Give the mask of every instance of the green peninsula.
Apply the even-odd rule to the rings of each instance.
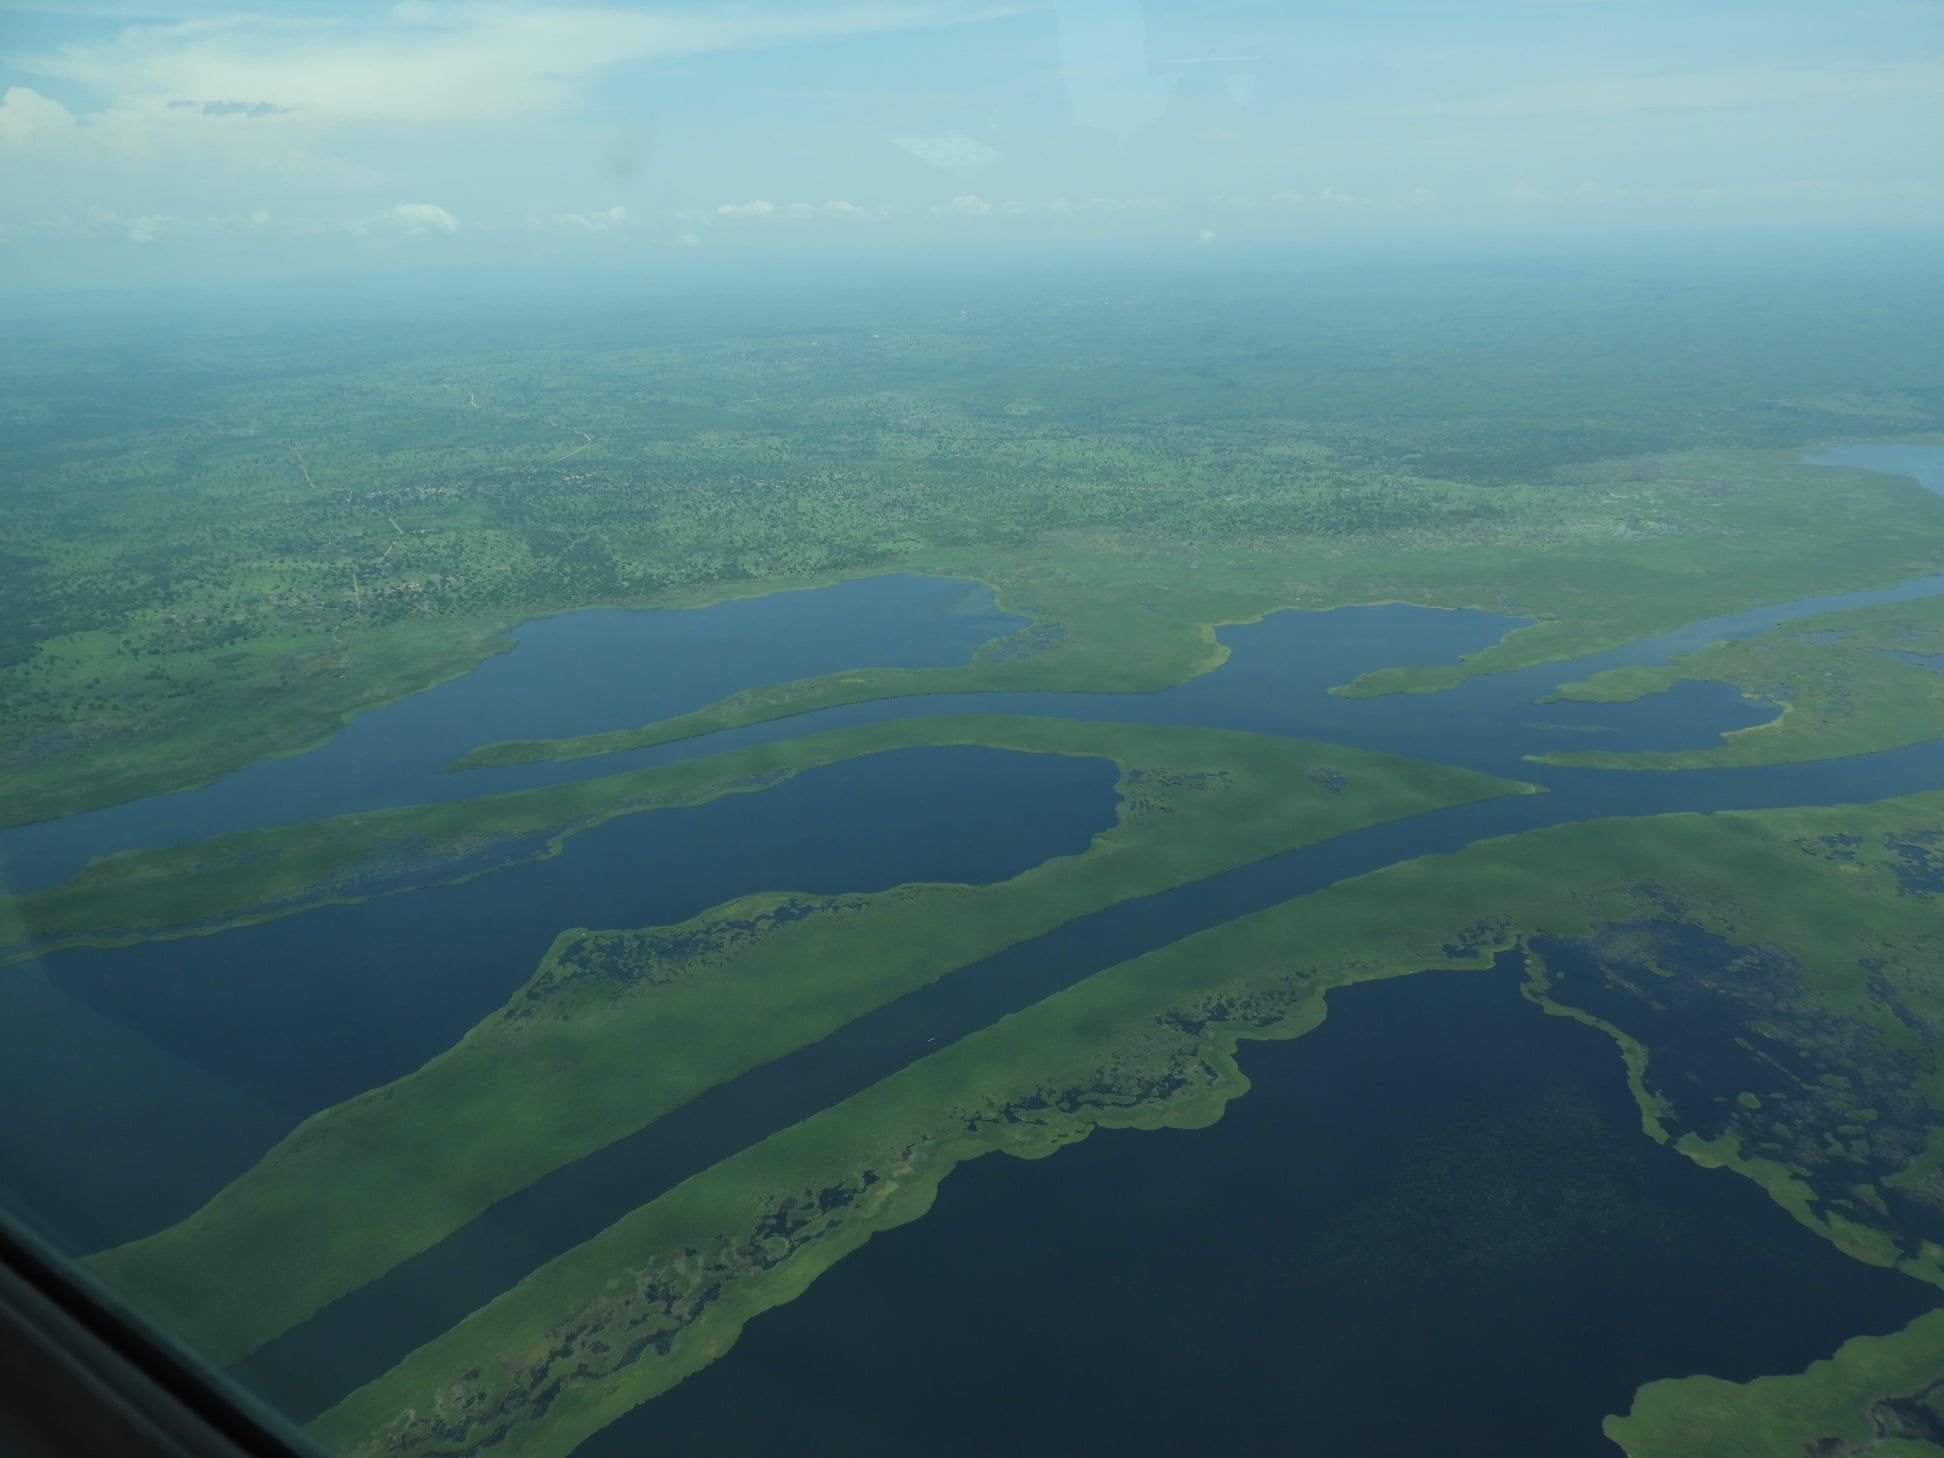
[[[548,1264],[318,1420],[318,1437],[359,1454],[504,1452],[526,1458],[566,1454],[590,1433],[725,1352],[749,1317],[790,1299],[872,1233],[921,1216],[956,1163],[1001,1149],[1027,1158],[1050,1154],[1098,1127],[1202,1127],[1249,1086],[1234,1058],[1239,1039],[1297,1037],[1321,1022],[1329,988],[1436,967],[1485,967],[1500,950],[1540,947],[1529,994],[1553,1011],[1601,1026],[1616,1039],[1614,1075],[1633,1087],[1646,1135],[1761,1182],[1784,1211],[1854,1256],[1944,1286],[1944,1250],[1924,1234],[1944,1210],[1936,1159],[1944,1061],[1919,1029],[1944,1028],[1944,993],[1930,972],[1943,952],[1944,793],[1863,806],[1659,817],[1555,826],[1389,867],[1188,938],[1102,972],[980,1031],[700,1174]],[[1811,1148],[1803,1151],[1731,1121],[1747,1089],[1694,1083],[1650,1000],[1625,993],[1628,978],[1666,978],[1664,936],[1711,939],[1731,965],[1702,990],[1731,1011],[1711,1031],[1732,1049],[1740,1038],[1770,1054],[1761,1098],[1788,1104]],[[1765,955],[1757,1004],[1745,998],[1749,955]],[[1868,1073],[1841,1089],[1825,1078],[1837,1063]],[[1868,1118],[1849,1094],[1878,1099],[1880,1117]]]
[[[1632,1458],[1901,1458],[1933,1458],[1944,1450],[1944,1310],[1925,1314],[1899,1332],[1851,1338],[1829,1359],[1812,1364],[1804,1373],[1761,1377],[1742,1385],[1707,1376],[1670,1378],[1642,1387],[1629,1414],[1608,1418],[1604,1431]]]
[[[1058,858],[998,885],[910,885],[879,894],[810,897],[781,892],[742,898],[676,927],[629,931],[564,930],[529,983],[453,1048],[411,1075],[307,1119],[253,1168],[182,1224],[93,1259],[96,1272],[223,1364],[233,1362],[343,1293],[372,1280],[549,1171],[629,1134],[711,1086],[818,1039],[850,1020],[952,970],[1088,912],[1374,823],[1532,788],[1481,774],[1377,753],[1224,731],[1034,719],[917,719],[734,755],[732,784],[760,765],[912,743],[975,743],[1021,751],[1111,756],[1121,767],[1119,820],[1080,855]],[[364,1218],[382,1203],[385,1220]]]
[[[1893,748],[1936,738],[1944,718],[1944,628],[1944,595],[1905,602],[1861,607],[1805,618],[1767,633],[1716,644],[1663,665],[1612,669],[1560,688],[1558,698],[1588,702],[1630,702],[1685,680],[1720,681],[1783,706],[1782,715],[1769,723],[1727,733],[1718,747],[1664,752],[1559,752],[1534,757],[1537,762],[1618,769],[1682,769],[1811,761]],[[1936,658],[1935,667],[1915,660]]]
[[[1031,753],[1071,753],[1115,757],[1112,728],[1082,729],[1053,721],[962,714],[858,726],[674,763],[521,791],[348,814],[291,826],[233,833],[179,846],[123,852],[97,859],[63,883],[10,900],[0,914],[13,920],[0,928],[0,965],[69,945],[116,946],[143,940],[210,933],[323,905],[465,879],[557,853],[565,839],[617,816],[699,805],[726,794],[758,792],[820,765],[903,748],[976,744]]]

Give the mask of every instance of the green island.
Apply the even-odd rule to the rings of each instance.
[[[1125,898],[1146,895],[1360,827],[1533,787],[1459,769],[1349,748],[1223,731],[1052,720],[958,717],[875,725],[566,789],[568,802],[632,806],[657,775],[710,792],[748,783],[765,766],[800,766],[896,745],[973,743],[1025,752],[1104,755],[1120,765],[1118,821],[1080,855],[1053,859],[1004,883],[909,885],[878,894],[812,897],[780,892],[744,897],[678,926],[634,931],[563,930],[527,985],[450,1050],[411,1075],[307,1119],[258,1164],[182,1224],[92,1259],[94,1271],[226,1365],[441,1238],[547,1172],[627,1135],[714,1085],[816,1040],[854,1018],[952,970]],[[525,826],[562,807],[555,790],[525,792],[502,810]],[[369,1222],[359,1214],[382,1199],[388,1218]],[[307,1253],[293,1266],[292,1241]]]
[[[1706,1376],[1665,1379],[1642,1388],[1629,1414],[1608,1418],[1605,1432],[1633,1458],[1767,1458],[1771,1455],[1805,1453],[1820,1458],[1931,1458],[1944,1449],[1944,1394],[1939,1375],[1944,1369],[1944,1311],[1924,1314],[1898,1333],[1851,1338],[1829,1359],[1815,1363],[1803,1373],[1762,1377],[1741,1385]]]
[[[1203,1127],[1249,1085],[1235,1062],[1238,1040],[1297,1037],[1321,1023],[1328,989],[1440,967],[1482,967],[1515,946],[1531,954],[1529,995],[1553,1012],[1593,1022],[1616,1039],[1614,1076],[1630,1080],[1647,1136],[1763,1184],[1780,1208],[1854,1257],[1944,1288],[1944,1246],[1927,1235],[1944,1217],[1944,1059],[1917,1030],[1944,1024],[1944,998],[1929,971],[1943,951],[1944,793],[1861,806],[1657,817],[1556,826],[1395,865],[1210,930],[1106,970],[968,1037],[694,1177],[538,1271],[318,1420],[317,1436],[349,1452],[565,1454],[590,1433],[725,1352],[749,1317],[791,1298],[873,1232],[920,1217],[955,1164],[994,1151],[1041,1158],[1101,1127]],[[1704,937],[1764,963],[1760,980],[1738,962],[1693,993],[1726,1013],[1709,1032],[1767,1055],[1761,1089],[1699,1083],[1658,1052],[1666,1014],[1627,987],[1631,978],[1667,984],[1667,942]],[[1704,1384],[1649,1388],[1656,1409],[1719,1398]],[[1882,1364],[1851,1360],[1849,1400],[1866,1406]],[[1586,980],[1564,967],[1574,953],[1602,971]]]
[[[1934,738],[1944,718],[1944,673],[1914,660],[1944,653],[1944,596],[1849,609],[1810,617],[1766,633],[1714,645],[1663,665],[1609,669],[1585,681],[1561,685],[1557,698],[1589,702],[1630,702],[1685,680],[1720,681],[1784,706],[1782,715],[1771,723],[1728,733],[1717,747],[1682,751],[1553,753],[1534,757],[1537,762],[1619,769],[1682,769],[1808,761],[1893,748]]]
[[[1220,761],[1240,785],[1293,808],[1306,788],[1284,783],[1317,765],[1322,748],[1245,734],[984,715],[953,715],[859,726],[575,782],[447,802],[354,813],[291,826],[232,833],[178,846],[123,852],[97,859],[60,884],[10,899],[0,909],[0,966],[70,945],[117,946],[149,939],[203,935],[312,908],[470,878],[557,853],[567,838],[618,816],[699,805],[726,794],[759,792],[811,768],[902,748],[973,745],[1024,752],[1090,755],[1120,760],[1124,771],[1181,747],[1195,762],[1213,762],[1226,749],[1236,758]],[[1396,800],[1367,780],[1356,796],[1307,805],[1333,835],[1366,810],[1383,819],[1434,803],[1411,796],[1495,783],[1491,778],[1345,749],[1345,763],[1379,764]],[[1143,802],[1160,791],[1149,784]]]
[[[119,946],[142,940],[207,934],[320,906],[470,878],[557,853],[568,837],[618,816],[699,805],[723,795],[761,791],[805,770],[855,757],[909,747],[985,743],[1037,752],[1099,752],[1064,748],[1078,740],[1035,733],[1041,722],[956,716],[857,727],[581,781],[447,802],[358,812],[292,826],[232,833],[172,847],[121,852],[95,860],[58,885],[13,898],[0,907],[0,965],[74,945]]]

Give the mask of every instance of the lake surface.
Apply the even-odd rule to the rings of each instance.
[[[979,587],[893,576],[683,613],[578,613],[521,628],[521,646],[464,677],[359,718],[321,750],[244,770],[207,788],[0,834],[0,863],[47,883],[105,851],[360,809],[589,777],[868,720],[971,710],[1199,724],[1333,740],[1495,770],[1552,790],[1379,826],[1082,919],[878,1010],[811,1048],[725,1084],[636,1136],[549,1177],[426,1254],[267,1348],[245,1372],[294,1411],[315,1411],[557,1252],[706,1164],[1097,968],[1362,871],[1491,836],[1589,816],[1854,801],[1944,785],[1944,741],[1833,762],[1762,769],[1627,773],[1530,766],[1521,756],[1550,748],[1682,748],[1774,713],[1720,685],[1687,684],[1629,705],[1534,704],[1559,683],[1620,663],[1647,662],[1818,611],[1944,591],[1944,578],[1745,613],[1567,664],[1479,678],[1446,693],[1347,700],[1327,689],[1380,665],[1450,661],[1494,642],[1514,621],[1494,614],[1385,607],[1284,614],[1220,631],[1232,658],[1218,671],[1156,695],[951,695],[859,705],[598,760],[444,776],[438,768],[481,741],[625,726],[677,713],[758,683],[860,666],[962,663],[979,642],[1016,627]],[[562,927],[665,924],[752,889],[866,890],[914,879],[991,881],[1080,847],[1113,813],[1111,764],[968,749],[896,751],[809,772],[779,786],[692,809],[630,816],[568,839],[562,857],[503,869],[464,884],[313,911],[214,937],[56,956],[0,981],[0,1097],[35,1116],[0,1145],[0,1181],[48,1232],[78,1250],[126,1239],[186,1214],[307,1113],[415,1067],[505,1000]],[[1944,448],[1922,448],[1930,488],[1944,490]],[[1897,447],[1892,469],[1910,471],[1912,447]]]
[[[871,1453],[950,1458],[1180,1451],[1613,1458],[1599,1425],[1648,1380],[1703,1371],[1734,1380],[1802,1368],[1856,1333],[1895,1330],[1934,1304],[1934,1292],[1893,1272],[1860,1266],[1785,1216],[1754,1183],[1695,1164],[1643,1137],[1617,1048],[1604,1034],[1526,1003],[1510,958],[1492,973],[1439,972],[1331,992],[1325,1024],[1292,1043],[1243,1043],[1239,1061],[1252,1087],[1208,1130],[1102,1131],[1044,1161],[988,1155],[956,1169],[924,1219],[876,1235],[792,1302],[756,1318],[725,1357],[586,1442],[581,1458],[756,1458]]]

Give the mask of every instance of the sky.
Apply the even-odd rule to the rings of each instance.
[[[679,270],[704,257],[760,267],[836,257],[945,259],[1131,244],[1193,255],[1288,239],[1400,239],[1671,230],[1939,227],[1944,209],[1944,0],[1041,0],[874,0],[556,4],[529,0],[201,3],[0,0],[0,288],[14,292],[486,268]]]

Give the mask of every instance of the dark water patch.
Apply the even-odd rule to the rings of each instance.
[[[1902,836],[1886,836],[1886,846],[1899,858],[1893,868],[1901,892],[1908,895],[1944,895],[1944,831],[1933,830]]]
[[[876,1236],[790,1304],[755,1318],[726,1357],[583,1444],[580,1458],[925,1452],[931,1458],[1194,1451],[1609,1455],[1599,1424],[1648,1380],[1705,1371],[1735,1380],[1803,1367],[1857,1332],[1894,1330],[1935,1303],[1922,1284],[1851,1261],[1789,1219],[1751,1182],[1700,1167],[1642,1137],[1616,1049],[1600,1032],[1534,1010],[1504,971],[1430,974],[1333,993],[1323,1027],[1289,1044],[1243,1045],[1251,1091],[1205,1131],[1104,1132],[1040,1162],[986,1156],[952,1174],[926,1218]]]
[[[1780,1037],[1772,1016],[1799,999],[1801,967],[1780,949],[1739,947],[1696,927],[1673,921],[1640,921],[1608,926],[1583,939],[1536,938],[1532,947],[1546,962],[1557,1000],[1597,1016],[1650,1050],[1647,1086],[1669,1102],[1679,1127],[1711,1138],[1731,1130],[1743,1092],[1775,1100],[1814,1081],[1819,1069],[1796,1041]]]
[[[484,740],[569,736],[648,723],[693,710],[751,687],[861,668],[929,668],[966,664],[981,644],[1019,629],[1022,619],[996,609],[990,588],[966,581],[899,574],[848,580],[830,587],[732,600],[693,610],[588,609],[526,623],[509,631],[517,646],[455,679],[357,716],[325,744],[299,755],[256,763],[202,787],[0,832],[0,860],[17,892],[58,881],[95,855],[393,805],[432,802],[488,792],[490,787],[437,772]]]
[[[899,749],[809,770],[758,795],[729,795],[704,805],[617,818],[567,839],[560,854],[467,882],[344,906],[329,906],[224,933],[110,950],[75,949],[45,958],[46,977],[68,1002],[233,1092],[236,1121],[175,1106],[166,1083],[113,1115],[145,1135],[116,1170],[94,1170],[95,1146],[81,1134],[112,1116],[102,1102],[119,1083],[70,1078],[53,1091],[15,1085],[11,1045],[44,1036],[32,1019],[0,1026],[0,1098],[36,1113],[6,1137],[27,1189],[81,1186],[105,1194],[88,1222],[47,1232],[84,1250],[121,1242],[183,1217],[263,1153],[264,1109],[289,1128],[307,1114],[407,1073],[451,1045],[527,980],[565,927],[616,928],[674,924],[735,896],[768,889],[823,893],[881,890],[916,879],[981,883],[1004,880],[1053,856],[1078,853],[1115,820],[1117,766],[1106,760],[961,747]],[[77,1069],[91,1065],[89,1049],[68,1049]]]
[[[1824,988],[1782,948],[1738,946],[1692,926],[1656,920],[1602,927],[1588,937],[1534,941],[1552,976],[1554,998],[1602,1018],[1647,1049],[1646,1086],[1670,1104],[1675,1129],[1712,1138],[1729,1134],[1748,1153],[1787,1162],[1807,1180],[1821,1202],[1853,1221],[1886,1229],[1910,1252],[1923,1240],[1944,1241],[1944,1192],[1884,1184],[1922,1154],[1935,1118],[1924,1089],[1926,1067],[1908,1051],[1907,1034],[1920,1045],[1935,1041],[1935,1030],[1902,1002],[1882,967],[1862,964],[1863,987]]]

